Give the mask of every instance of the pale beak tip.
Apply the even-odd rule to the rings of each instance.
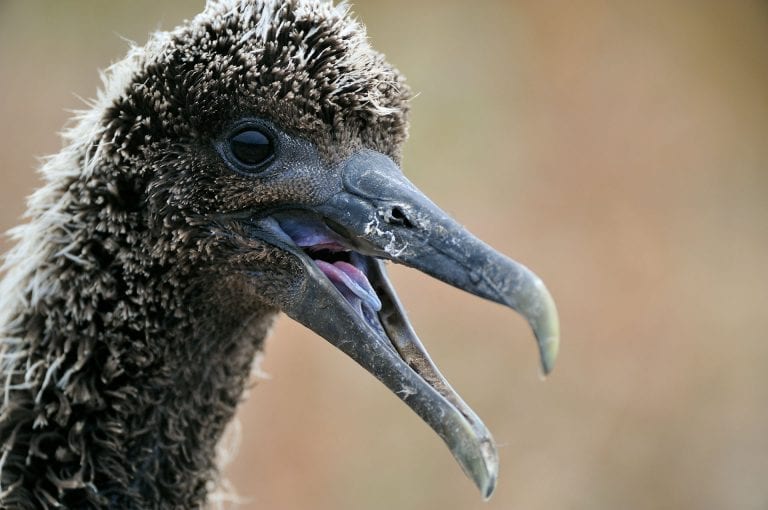
[[[470,440],[470,448],[451,448],[452,452],[466,474],[479,490],[484,501],[489,501],[495,490],[498,476],[499,466],[498,452],[492,438],[482,422],[475,424],[482,428],[481,434],[485,436],[477,442]]]
[[[487,468],[479,473],[473,473],[470,475],[473,480],[480,491],[484,501],[489,501],[495,491],[498,474],[498,460],[495,456],[485,467]]]
[[[558,355],[560,342],[560,329],[558,312],[553,298],[542,282],[537,277],[537,282],[538,294],[536,302],[535,311],[529,321],[532,327],[538,345],[541,364],[542,376],[546,377],[552,370]]]
[[[548,376],[554,367],[555,362],[559,351],[559,335],[551,335],[540,338],[538,342],[541,362],[542,377]]]
[[[483,500],[486,502],[490,500],[495,490],[496,484],[496,478],[494,477],[489,479],[487,484],[483,487],[480,488],[482,493]]]

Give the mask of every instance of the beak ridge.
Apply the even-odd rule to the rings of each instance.
[[[525,317],[532,329],[537,340],[543,375],[550,374],[559,350],[559,320],[554,300],[541,279],[525,266],[499,253],[470,233],[434,204],[409,181],[391,159],[375,151],[365,150],[352,155],[344,164],[342,171],[343,190],[321,206],[323,214],[344,226],[346,237],[355,240],[357,249],[368,255],[384,258],[412,267],[453,286],[478,296],[512,308]]]
[[[352,155],[339,169],[338,191],[321,204],[296,210],[282,210],[255,222],[254,235],[294,255],[303,266],[296,276],[296,291],[282,292],[283,300],[275,303],[288,315],[317,333],[349,356],[383,383],[425,421],[443,440],[466,474],[472,479],[486,499],[493,493],[498,472],[498,457],[492,436],[481,420],[453,389],[438,370],[412,328],[388,279],[381,258],[412,267],[463,290],[514,309],[527,319],[537,339],[544,374],[551,372],[559,346],[559,324],[554,300],[540,279],[526,267],[502,255],[475,237],[441,210],[409,182],[391,159],[377,152],[364,150]],[[362,286],[332,282],[334,275],[344,277],[337,269]],[[324,260],[312,249],[318,247],[338,251]],[[372,299],[367,292],[361,298],[359,289],[371,289],[377,299]]]

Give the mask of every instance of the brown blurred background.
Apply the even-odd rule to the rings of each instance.
[[[442,370],[493,431],[501,449],[501,473],[496,496],[486,505],[434,433],[382,386],[320,338],[283,318],[269,341],[264,368],[272,377],[254,389],[239,415],[243,432],[238,458],[226,471],[246,503],[240,508],[305,509],[459,509],[768,508],[768,131],[768,5],[763,1],[656,0],[646,1],[388,1],[356,0],[355,10],[367,25],[372,43],[403,71],[417,92],[404,168],[418,186],[484,240],[535,269],[548,284],[560,307],[564,340],[558,367],[546,383],[539,380],[534,342],[524,322],[514,314],[405,269],[393,268],[394,278],[415,325]],[[92,97],[99,83],[97,71],[127,52],[122,36],[142,43],[150,30],[172,27],[201,10],[202,2],[0,1],[0,230],[18,223],[26,197],[37,185],[36,158],[59,150],[57,132],[83,97]]]

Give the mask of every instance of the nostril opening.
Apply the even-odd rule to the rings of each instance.
[[[396,206],[391,209],[387,219],[390,224],[399,225],[403,226],[407,228],[413,228],[414,225],[407,216],[401,207]]]

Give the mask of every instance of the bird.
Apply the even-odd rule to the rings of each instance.
[[[0,293],[0,508],[168,509],[205,507],[218,479],[215,448],[244,395],[254,361],[280,312],[311,329],[377,378],[436,431],[485,498],[494,491],[499,463],[491,433],[442,376],[413,329],[386,273],[386,263],[404,264],[461,289],[516,310],[527,319],[537,340],[544,374],[551,371],[559,346],[559,323],[553,298],[536,274],[484,244],[432,202],[404,176],[401,167],[412,93],[401,74],[370,46],[365,29],[346,4],[319,0],[209,0],[201,13],[171,31],[159,31],[104,72],[102,89],[64,132],[64,148],[41,165],[42,185],[29,199],[25,222],[11,231],[15,245],[5,257]]]

